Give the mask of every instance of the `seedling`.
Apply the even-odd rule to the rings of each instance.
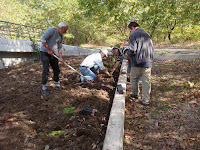
[[[55,136],[58,135],[56,136],[66,135],[67,134],[66,131],[68,130],[60,130],[56,131],[52,131],[51,133],[48,134],[51,136]]]
[[[75,113],[75,108],[73,107],[69,108],[64,108],[63,110],[63,114],[71,114]]]

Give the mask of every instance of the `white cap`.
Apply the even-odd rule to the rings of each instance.
[[[101,50],[106,56],[107,58],[108,54],[108,50],[104,48],[101,49]]]

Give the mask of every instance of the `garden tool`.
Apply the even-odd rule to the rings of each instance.
[[[77,73],[85,79],[87,83],[91,84],[92,85],[94,84],[84,76],[78,71],[71,66],[65,62],[63,63],[66,65],[71,69]],[[54,57],[57,58],[60,62],[60,59],[57,55],[53,54]]]

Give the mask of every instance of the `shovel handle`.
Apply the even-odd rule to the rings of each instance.
[[[86,79],[87,82],[92,84],[94,84],[90,81],[85,77],[78,71],[71,66],[65,62],[63,63],[66,65],[77,73],[85,79]],[[54,54],[52,55],[60,61],[60,58],[56,55]]]

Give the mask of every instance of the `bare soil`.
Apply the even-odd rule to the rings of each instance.
[[[131,100],[127,94],[126,105],[125,133],[124,142],[124,150],[193,150],[200,150],[200,79],[200,60],[193,60],[189,61],[181,60],[155,60],[153,65],[152,72],[152,91],[151,102],[150,106],[143,106],[137,103],[137,100],[132,99]],[[128,83],[128,86],[130,90],[130,83]]]
[[[187,41],[179,43],[174,43],[173,45],[173,43],[169,41],[165,41],[165,42],[158,43],[154,43],[154,48],[158,48],[171,49],[191,49],[192,52],[192,49],[200,49],[200,41]]]
[[[42,68],[39,59],[32,62],[24,63],[17,66],[6,68],[0,70],[0,140],[0,150],[42,150],[46,149],[57,150],[80,150],[99,149],[102,147],[111,105],[115,90],[116,82],[110,78],[108,78],[100,72],[101,79],[93,85],[78,82],[77,75],[79,75],[64,65],[61,65],[61,72],[60,79],[63,89],[55,89],[54,84],[51,78],[52,76],[52,71],[50,68],[50,80],[48,83],[48,87],[52,94],[45,96],[41,100],[41,72]],[[65,57],[68,63],[75,68],[78,69],[85,56],[74,57]],[[94,116],[81,114],[80,111],[84,106],[89,108],[96,109],[98,111]],[[63,114],[63,109],[68,108],[75,111]],[[111,60],[110,56],[105,63],[106,66]],[[115,78],[117,81],[117,74]]]
[[[111,105],[115,90],[117,79],[117,72],[115,75],[115,81],[105,76],[101,73],[100,76],[102,79],[93,85],[78,82],[77,78],[77,74],[64,65],[61,65],[61,74],[60,78],[61,84],[65,88],[57,90],[53,86],[53,82],[51,78],[48,84],[48,87],[52,93],[41,100],[41,64],[39,59],[32,63],[26,63],[0,70],[0,146],[0,150],[42,150],[46,149],[57,150],[87,150],[94,149],[98,150],[102,148],[104,138]],[[183,61],[179,60],[155,60],[152,69],[152,87],[151,102],[150,106],[143,106],[137,103],[137,101],[129,98],[130,90],[130,82],[127,83],[126,114],[125,123],[124,150],[196,150],[200,149],[200,64],[200,60]],[[86,56],[80,56],[78,57],[65,57],[71,66],[77,69],[79,65]],[[99,110],[94,116],[88,115],[84,115],[79,112],[83,107],[87,107]],[[62,110],[66,108],[74,109],[74,112],[64,114]],[[111,58],[107,58],[106,65],[111,61]],[[52,71],[49,76],[52,77]]]

